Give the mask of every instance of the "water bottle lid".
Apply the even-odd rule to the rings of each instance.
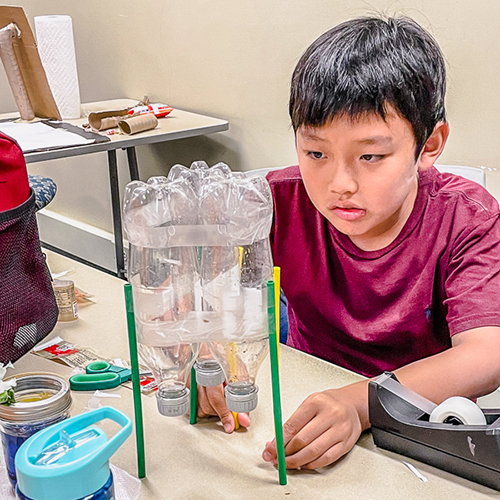
[[[234,391],[230,384],[225,387],[226,404],[229,410],[238,413],[247,413],[255,409],[258,403],[258,387],[254,385],[249,386],[249,390],[244,393],[240,393],[237,389]]]
[[[22,444],[15,457],[15,463],[18,488],[23,495],[34,500],[72,500],[86,497],[101,489],[110,477],[109,459],[132,432],[132,422],[125,414],[111,407],[103,407],[68,419],[51,426],[35,434]],[[110,419],[121,425],[121,429],[109,439],[102,429],[93,425],[104,419]]]
[[[225,376],[221,366],[214,360],[206,360],[204,361],[195,363],[194,367],[196,374],[196,380],[198,384],[204,387],[210,387],[220,385],[225,381]]]
[[[164,390],[160,387],[156,394],[157,404],[158,410],[162,415],[172,417],[181,416],[187,413],[190,406],[190,397],[189,399],[190,392],[188,388],[183,387],[181,391],[179,392]]]

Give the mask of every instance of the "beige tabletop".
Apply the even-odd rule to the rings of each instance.
[[[465,500],[500,497],[500,493],[416,461],[376,448],[369,432],[364,434],[350,453],[334,465],[315,471],[288,471],[288,485],[279,486],[277,469],[260,459],[264,444],[273,437],[273,426],[269,356],[262,365],[257,382],[260,388],[258,408],[252,414],[252,427],[227,436],[215,420],[191,425],[186,417],[170,418],[161,416],[157,411],[154,397],[143,396],[147,477],[143,481],[140,499],[216,499],[220,500],[249,499],[300,499],[379,500],[402,499]],[[129,359],[123,293],[123,281],[47,251],[51,272],[58,272],[74,268],[75,272],[71,276],[77,287],[95,295],[93,304],[79,309],[80,319],[70,323],[59,323],[49,338],[58,336],[81,347],[90,347],[105,357]],[[361,377],[288,347],[281,347],[281,378],[283,417],[288,418],[306,396],[312,392],[345,385]],[[68,377],[72,369],[28,353],[15,364],[15,373],[30,371],[50,371]],[[133,475],[137,474],[135,439],[133,434],[112,458],[112,463]],[[122,387],[113,391],[122,397],[118,399],[104,399],[103,404],[112,405],[133,417],[132,390]],[[80,413],[87,403],[92,393],[73,392],[73,415]],[[414,465],[429,480],[425,484],[403,464],[402,459]]]
[[[174,109],[169,115],[158,120],[158,126],[154,129],[133,135],[116,134],[108,136],[111,140],[107,142],[33,152],[25,154],[26,163],[32,163],[93,153],[169,141],[229,130],[228,121],[192,112]],[[137,104],[138,100],[122,98],[82,104],[82,118],[63,121],[73,125],[82,126],[88,122],[87,115],[93,111],[116,110],[131,107]],[[6,119],[17,118],[20,113],[5,113],[0,115],[0,120]]]

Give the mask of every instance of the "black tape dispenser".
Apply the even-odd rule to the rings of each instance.
[[[369,414],[375,444],[380,447],[418,460],[444,470],[500,491],[500,409],[480,409],[473,401],[459,397],[451,398],[439,405],[435,404],[402,385],[393,373],[387,372],[369,382]]]

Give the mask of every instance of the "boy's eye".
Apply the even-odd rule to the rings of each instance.
[[[316,151],[308,151],[307,154],[307,156],[309,156],[314,159],[318,159],[318,160],[323,158],[324,156],[322,152]]]
[[[361,159],[367,162],[372,163],[373,163],[382,159],[383,159],[384,155],[365,154],[361,156]]]

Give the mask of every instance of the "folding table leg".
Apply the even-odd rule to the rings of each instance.
[[[114,235],[115,243],[115,248],[117,271],[117,276],[120,278],[125,278],[125,265],[121,214],[120,206],[119,189],[117,167],[117,161],[116,150],[110,150],[107,152],[108,156],[108,162],[110,182]]]
[[[136,147],[127,147],[126,150],[128,162],[131,181],[138,180],[140,180],[139,175],[137,159],[135,148]]]

